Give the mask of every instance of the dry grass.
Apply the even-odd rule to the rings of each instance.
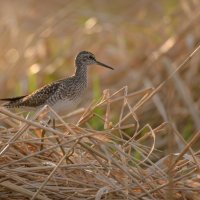
[[[56,115],[51,108],[45,107],[37,113],[13,113],[0,107],[0,199],[133,199],[198,200],[200,195],[200,179],[199,175],[200,161],[200,116],[199,112],[200,104],[199,94],[200,76],[199,38],[200,26],[200,5],[199,1],[177,1],[171,0],[153,1],[143,0],[139,1],[117,0],[114,5],[105,0],[99,1],[35,0],[21,0],[11,1],[0,1],[0,33],[0,72],[1,98],[18,95],[24,95],[45,84],[63,77],[72,73],[74,56],[81,50],[90,50],[102,61],[114,67],[115,71],[110,73],[95,67],[90,71],[90,82],[86,97],[82,101],[82,108],[62,116]],[[49,112],[53,112],[56,117],[56,128],[46,124]],[[44,141],[40,139],[43,129],[46,133]],[[93,96],[99,101],[90,103]],[[44,146],[44,150],[40,151],[41,142]],[[100,88],[109,88],[103,92]]]
[[[198,174],[200,169],[199,151],[194,152],[191,147],[200,139],[200,132],[196,133],[190,142],[186,144],[178,132],[169,123],[163,123],[154,128],[147,124],[141,126],[136,113],[153,96],[172,78],[177,71],[187,63],[200,47],[198,47],[168,78],[155,89],[151,88],[133,93],[128,94],[128,87],[125,87],[112,94],[106,89],[103,96],[99,102],[91,104],[88,108],[72,113],[67,116],[62,117],[58,115],[49,107],[45,107],[31,117],[24,117],[20,115],[14,114],[3,108],[0,109],[2,123],[1,130],[1,163],[0,172],[1,198],[23,198],[27,197],[31,199],[134,199],[199,199],[200,179]],[[163,133],[168,134],[169,150],[173,148],[176,142],[184,144],[181,152],[177,154],[173,154],[169,151],[166,156],[160,158],[159,152],[156,148],[156,138]],[[50,125],[44,125],[39,117],[45,110],[45,114],[53,113],[56,118],[56,129],[52,129]],[[90,121],[94,118],[102,123],[102,130],[96,130],[90,126]],[[41,140],[36,136],[41,135],[41,130],[45,130],[47,134],[43,142],[44,149],[40,150]],[[71,124],[64,121],[66,117],[71,118],[78,123]],[[129,99],[133,97],[139,99],[136,104],[131,105]],[[100,108],[103,113],[101,117],[94,111]],[[119,112],[116,116],[115,103],[117,102]]]

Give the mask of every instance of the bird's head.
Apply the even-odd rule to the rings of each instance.
[[[113,70],[113,68],[105,64],[100,62],[97,60],[96,59],[94,55],[94,54],[91,53],[86,51],[81,51],[77,56],[75,60],[76,66],[86,66],[90,65],[95,64],[108,68]]]

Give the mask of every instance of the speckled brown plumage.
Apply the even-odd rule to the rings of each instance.
[[[64,106],[68,106],[69,104],[74,102],[81,97],[87,86],[87,66],[92,64],[96,64],[112,69],[114,68],[112,68],[96,60],[96,59],[92,53],[85,51],[81,51],[77,56],[75,60],[76,70],[75,75],[72,76],[64,79],[59,80],[44,86],[29,95],[21,96],[20,97],[8,98],[0,99],[3,101],[8,101],[2,105],[5,107],[10,108],[30,108],[35,109],[41,107],[45,105],[49,105],[50,106],[57,111],[59,111],[60,104],[61,106],[61,110],[64,104]]]

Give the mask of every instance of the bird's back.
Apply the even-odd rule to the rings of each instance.
[[[11,108],[19,108],[23,107],[32,108],[36,108],[41,106],[45,104],[47,99],[51,97],[55,92],[58,88],[59,86],[59,82],[53,82],[53,83],[46,85],[39,89],[29,95],[18,97],[3,99],[0,100],[7,101],[7,102],[3,104],[4,107]]]

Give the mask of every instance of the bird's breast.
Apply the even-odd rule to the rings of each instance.
[[[63,113],[67,111],[73,111],[73,109],[75,109],[77,105],[81,100],[81,98],[84,93],[87,86],[87,84],[85,81],[81,81],[77,83],[76,82],[72,84],[71,82],[62,86],[51,98],[47,100],[47,104],[53,108],[57,113]]]

